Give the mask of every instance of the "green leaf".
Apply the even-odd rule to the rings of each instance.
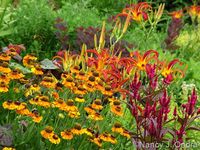
[[[52,61],[53,60],[45,59],[39,63],[41,63],[42,70],[43,69],[57,69],[59,68],[55,65],[54,64]]]
[[[17,63],[13,62],[11,62],[10,65],[11,68],[13,68],[21,70],[23,74],[27,74],[32,72],[31,71],[23,66]]]
[[[0,31],[0,37],[2,37],[10,34],[14,32],[13,31],[12,29],[8,29],[10,30]]]
[[[191,126],[186,129],[188,130],[193,130],[200,131],[200,127],[192,126]]]

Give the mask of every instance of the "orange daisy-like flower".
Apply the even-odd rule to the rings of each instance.
[[[60,91],[64,92],[63,91],[63,84],[59,82],[57,82],[55,88],[55,90]]]
[[[76,86],[73,90],[73,93],[77,95],[82,95],[86,94],[87,91],[86,90],[82,85],[79,85],[76,89]]]
[[[0,77],[0,82],[6,82],[4,83],[9,84],[10,80],[10,79],[7,75],[3,74],[1,74]]]
[[[17,150],[15,148],[11,147],[3,147],[3,149],[1,150]]]
[[[84,133],[84,131],[81,126],[80,124],[75,124],[75,125],[71,130],[71,132],[75,135],[80,135]]]
[[[10,70],[8,63],[4,61],[5,62],[0,62],[0,73],[10,73],[11,72],[11,68]]]
[[[121,134],[121,132],[122,134],[124,130],[121,124],[119,123],[115,123],[111,130],[113,131],[111,132],[116,132]]]
[[[53,92],[52,95],[54,99],[59,99],[60,97],[58,93],[59,92]]]
[[[3,81],[1,81],[0,84],[0,93],[2,92],[6,93],[4,92],[8,92],[8,89],[9,87],[7,83]]]
[[[36,96],[36,97],[29,100],[29,103],[33,105],[38,105],[39,101],[40,95]]]
[[[58,135],[55,134],[49,138],[49,141],[54,144],[59,144],[61,140],[60,139],[58,136]]]
[[[44,127],[46,128],[40,132],[43,138],[48,139],[54,135],[53,127],[49,126],[46,126],[48,127]]]
[[[0,60],[3,61],[10,61],[11,57],[12,56],[7,55],[9,54],[4,53],[0,53]]]
[[[100,81],[101,80],[100,75],[100,73],[96,71],[94,71],[91,73],[93,74],[91,75],[95,77],[95,81]]]
[[[123,110],[121,106],[119,101],[113,101],[115,102],[111,103],[111,113],[112,111],[115,115],[122,116],[123,116]]]
[[[96,86],[90,85],[92,84],[85,82],[87,83],[83,84],[83,88],[86,89],[87,92],[94,92],[96,90],[95,87]]]
[[[60,98],[58,99],[53,102],[53,106],[59,108],[61,110],[65,110],[65,109],[67,106],[65,102],[62,98]]]
[[[86,81],[87,77],[85,73],[82,71],[80,71],[76,76],[75,78],[79,80],[81,80]]]
[[[34,67],[31,68],[32,73],[36,75],[43,75],[43,73],[44,75],[43,70],[39,64],[35,64]]]
[[[94,76],[89,76],[87,82],[89,84],[93,86],[97,83],[94,81],[96,81]]]
[[[61,74],[61,79],[65,79],[69,77],[71,77],[72,79],[72,76],[70,75],[71,74],[65,71]]]
[[[37,110],[33,110],[31,114],[28,115],[33,119],[34,122],[39,123],[40,123],[43,118],[44,117],[40,116]]]
[[[62,82],[62,84],[66,87],[70,89],[74,89],[73,88],[75,85],[74,81],[73,83],[73,78],[71,76],[67,76],[69,77],[63,79]]]
[[[93,137],[94,131],[92,129],[88,128],[84,129],[83,130],[84,134],[89,135],[87,136]]]
[[[25,56],[24,55],[23,61],[23,65],[29,68],[33,68],[37,60],[37,57],[33,56],[35,55],[29,54]]]
[[[81,103],[85,102],[84,96],[82,95],[77,95],[75,99],[76,102],[80,102]]]
[[[97,146],[102,147],[102,141],[99,137],[96,137],[91,139],[89,140],[97,145]]]
[[[102,81],[100,79],[100,82],[99,80],[95,86],[97,90],[102,91],[104,90],[104,85]]]
[[[61,132],[61,137],[66,140],[70,140],[73,139],[73,133],[69,130],[65,130]]]
[[[16,110],[20,110],[25,109],[27,104],[23,102],[18,101],[14,101],[16,102],[13,102],[14,107]]]
[[[24,96],[27,97],[29,96],[37,93],[38,94],[40,94],[40,86],[36,85],[38,84],[34,84],[28,87],[27,88],[26,90],[25,88]]]
[[[102,93],[103,94],[107,96],[112,96],[113,94],[113,92],[111,86],[107,85],[108,86],[105,86],[103,91],[101,91]]]
[[[121,106],[112,106],[111,111],[112,112],[117,115],[119,116],[123,116],[123,111]]]
[[[15,105],[14,105],[13,101],[9,100],[4,102],[3,103],[2,105],[4,109],[14,110],[15,109]]]
[[[47,88],[55,88],[57,83],[56,77],[55,79],[53,76],[49,75],[47,76],[45,76],[42,80],[40,84],[41,85]]]
[[[103,108],[102,104],[101,106],[102,103],[100,99],[98,99],[94,100],[94,101],[91,105],[92,108],[98,110],[102,110]]]
[[[22,115],[28,116],[32,113],[25,107],[24,109],[16,110],[16,113]]]
[[[51,104],[49,100],[49,97],[47,96],[41,96],[39,99],[38,105],[43,107],[48,108],[52,105]]]
[[[89,114],[93,114],[97,112],[90,106],[86,107],[83,109]]]
[[[14,79],[18,80],[16,79],[20,79],[24,77],[24,75],[17,69],[13,70],[11,70],[13,71],[9,73],[9,75],[10,79],[14,80]]]
[[[19,79],[19,80],[21,84],[25,84],[29,83],[29,80],[27,78],[23,77]]]
[[[79,118],[80,114],[78,110],[74,111],[70,111],[68,112],[68,116],[71,118]]]
[[[107,97],[108,101],[112,103],[112,102],[116,101],[120,101],[118,100],[117,99],[117,98],[113,96],[109,96],[111,97]]]
[[[40,91],[40,86],[38,84],[34,84],[30,86],[30,90],[35,91]]]
[[[120,134],[123,136],[129,139],[131,138],[131,135],[129,131],[124,129],[122,133]]]
[[[79,109],[74,105],[74,101],[70,99],[68,101],[67,99],[65,110],[69,112],[70,111],[75,112]]]
[[[97,121],[103,120],[103,117],[97,112],[93,113],[88,115],[89,120],[90,119]]]
[[[106,132],[100,135],[99,136],[100,139],[106,142],[109,142],[113,144],[116,144],[117,142],[116,138],[110,134]]]

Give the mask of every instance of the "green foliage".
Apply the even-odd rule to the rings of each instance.
[[[93,8],[89,9],[86,8],[86,4],[82,3],[83,2],[75,3],[73,4],[68,2],[64,2],[62,8],[57,11],[57,16],[62,18],[66,21],[68,26],[68,29],[71,33],[77,27],[84,26],[82,27],[95,26],[99,26],[101,24],[101,20],[98,14],[98,12],[97,10]]]
[[[181,57],[187,60],[190,60],[188,59],[193,58],[195,60],[199,60],[200,58],[199,50],[200,44],[200,25],[199,25],[195,27],[191,25],[192,26],[186,26],[179,36],[176,40],[176,44],[180,47],[179,50],[179,57]]]
[[[94,7],[103,15],[112,14],[117,12],[117,13],[121,12],[121,10],[127,5],[125,4],[130,4],[132,1],[132,4],[134,0],[116,0],[118,1],[114,0],[90,0],[90,7]]]
[[[52,9],[48,4],[46,0],[37,1],[33,0],[23,0],[22,2],[21,0],[14,12],[15,24],[14,22],[15,30],[15,35],[14,33],[12,37],[10,37],[12,43],[21,43],[25,44],[26,47],[27,45],[28,52],[33,52],[38,54],[43,51],[49,51],[53,49],[55,44],[55,39],[54,34],[52,28],[55,16],[55,12]]]
[[[11,34],[13,32],[13,28],[10,27],[13,21],[12,22],[11,15],[11,10],[7,10],[9,9],[9,5],[11,1],[9,0],[1,0],[0,3],[0,37],[1,37]]]
[[[142,29],[137,27],[132,27],[134,28],[127,32],[127,34],[125,35],[125,39],[131,43],[134,43],[137,47],[135,48],[140,50],[151,49],[155,49],[161,51],[162,51],[161,44],[164,41],[165,35],[163,32],[156,31],[152,32],[149,38],[147,39],[149,40],[144,40],[146,35],[145,36],[145,32]]]

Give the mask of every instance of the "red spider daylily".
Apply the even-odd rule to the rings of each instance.
[[[162,70],[161,75],[163,75],[165,78],[166,83],[170,83],[173,79],[173,75],[178,72],[179,74],[180,72],[182,78],[184,75],[184,71],[180,69],[173,69],[173,66],[177,63],[179,63],[179,65],[182,65],[182,62],[179,61],[179,59],[175,59],[171,61],[171,63],[170,61],[168,65],[163,64],[163,66],[164,66]]]
[[[193,5],[189,7],[188,8],[188,12],[191,17],[194,17],[198,15],[199,13],[200,15],[200,6]]]
[[[173,19],[178,19],[182,18],[183,14],[183,10],[182,9],[180,10],[171,12],[171,13],[168,14],[171,15]]]
[[[115,66],[117,69],[123,69],[127,71],[125,72],[129,74],[131,70],[134,66],[133,64],[135,63],[135,59],[134,61],[133,58],[127,57],[122,57],[122,59],[120,55],[116,57],[109,60],[109,65],[114,69]]]
[[[112,89],[114,89],[114,92],[120,92],[123,96],[123,98],[125,98],[129,92],[123,87],[125,83],[129,80],[129,78],[125,78],[124,80],[122,73],[119,70],[116,72],[112,70],[107,71],[106,69],[104,73],[103,73],[107,78],[106,77],[106,82],[110,84]]]
[[[107,49],[104,49],[99,52],[98,51],[94,49],[89,49],[91,50],[86,50],[87,53],[91,53],[95,55],[95,57],[88,57],[88,58],[87,62],[89,67],[94,67],[98,70],[100,70],[104,69],[106,64],[107,64],[109,59],[111,59],[111,57]]]
[[[149,62],[150,61],[154,59],[155,60],[157,60],[159,55],[157,51],[153,50],[149,50],[147,51],[142,55],[137,51],[131,53],[131,55],[135,56],[135,58],[133,58],[135,62],[135,64],[139,70],[145,70],[146,66]]]
[[[130,11],[131,15],[131,18],[136,21],[139,22],[141,22],[143,20],[148,20],[148,14],[144,11],[147,10],[151,9],[151,7],[148,3],[144,2],[141,2],[137,4],[133,4],[127,7],[122,10],[122,13],[118,14],[116,17],[122,16],[126,16],[127,17]]]

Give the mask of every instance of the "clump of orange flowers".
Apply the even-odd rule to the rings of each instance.
[[[28,54],[22,58],[22,67],[29,71],[25,74],[23,69],[10,67],[13,55],[4,53],[0,55],[0,92],[5,94],[17,88],[18,90],[13,100],[4,99],[3,108],[7,110],[16,112],[16,114],[24,117],[34,123],[40,124],[43,128],[40,132],[41,136],[42,137],[51,143],[58,144],[63,140],[73,140],[77,136],[81,137],[86,136],[89,141],[100,147],[106,142],[117,145],[118,141],[115,134],[119,134],[125,138],[130,139],[132,135],[130,131],[124,128],[122,124],[114,122],[108,118],[112,117],[113,120],[118,119],[123,119],[127,112],[125,111],[127,105],[125,101],[129,93],[129,86],[130,80],[135,73],[140,74],[143,72],[147,72],[151,76],[153,70],[152,65],[154,64],[158,71],[163,82],[169,84],[172,82],[179,71],[173,67],[177,62],[181,65],[180,61],[176,59],[168,64],[163,62],[159,61],[159,53],[155,50],[149,50],[144,53],[138,52],[140,51],[131,52],[128,57],[116,56],[112,54],[106,49],[94,50],[83,50],[81,55],[73,55],[66,51],[62,51],[64,56],[54,57],[52,61],[56,64],[60,63],[58,70],[50,71],[42,67],[37,57],[31,54]],[[106,123],[106,127],[100,125]],[[52,126],[48,126],[50,122]],[[62,127],[58,126],[62,123]],[[12,48],[12,54],[14,50]],[[15,85],[14,87],[9,85]]]

